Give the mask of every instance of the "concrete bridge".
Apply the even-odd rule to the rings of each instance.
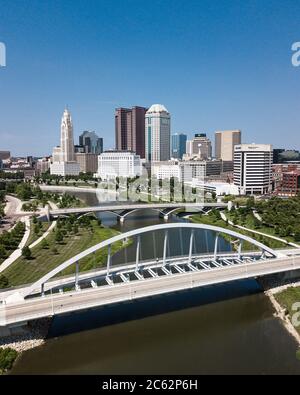
[[[282,252],[276,251],[249,237],[227,229],[202,224],[180,223],[167,224],[150,226],[125,233],[104,241],[88,249],[63,263],[34,283],[14,292],[1,292],[0,297],[2,301],[0,308],[0,326],[6,326],[24,323],[31,320],[109,304],[197,287],[205,286],[249,278],[253,278],[271,274],[300,269],[300,256],[287,256]],[[114,267],[111,263],[111,247],[113,243],[124,240],[135,238],[136,258],[132,264]],[[144,261],[140,260],[141,244],[141,236],[147,232],[163,231],[163,249],[160,256],[155,259]],[[184,229],[189,231],[188,254],[175,257],[168,255],[168,242],[171,229],[178,231]],[[106,268],[91,272],[79,273],[81,259],[103,248],[108,249]],[[195,232],[199,230],[207,230],[215,232],[214,250],[210,253],[200,255],[195,253]],[[222,233],[238,240],[238,252],[219,252],[219,238]],[[70,266],[75,266],[75,275],[60,278],[55,276]],[[257,251],[251,253],[243,251],[242,243],[246,241],[256,247]]]
[[[122,223],[128,215],[141,210],[150,209],[159,213],[163,218],[167,220],[171,214],[181,209],[189,210],[204,211],[205,209],[222,208],[227,208],[230,210],[232,206],[232,202],[226,203],[178,203],[140,203],[122,204],[122,203],[111,205],[94,206],[90,207],[69,208],[52,210],[48,210],[46,214],[48,218],[72,215],[72,214],[79,215],[83,215],[104,212],[109,212],[117,216],[117,217]]]

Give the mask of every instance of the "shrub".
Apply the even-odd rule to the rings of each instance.
[[[5,372],[11,369],[15,360],[16,359],[18,354],[17,351],[14,350],[10,348],[5,348],[7,349],[0,348],[0,370],[1,372]]]

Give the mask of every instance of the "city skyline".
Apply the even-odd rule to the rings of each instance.
[[[256,1],[246,4],[234,1],[223,5],[192,1],[183,8],[181,1],[154,1],[146,14],[142,3],[133,0],[126,4],[116,0],[116,6],[111,8],[108,1],[92,2],[87,6],[83,1],[43,4],[33,1],[28,4],[7,3],[3,8],[4,16],[0,34],[0,41],[5,42],[7,53],[6,67],[0,68],[0,89],[7,94],[0,96],[1,115],[0,130],[1,149],[10,149],[16,156],[28,153],[38,156],[47,155],[55,144],[61,109],[67,104],[72,112],[75,126],[74,135],[76,140],[82,130],[95,130],[105,141],[105,148],[114,148],[114,109],[118,107],[149,106],[153,103],[164,103],[172,115],[172,134],[179,132],[190,134],[203,131],[211,138],[215,130],[242,129],[246,143],[271,143],[276,147],[299,149],[297,119],[300,105],[297,93],[300,87],[299,68],[293,67],[291,46],[297,40],[298,28],[294,17],[300,9],[300,4],[290,0],[284,6],[278,1],[270,1],[266,4]],[[156,47],[157,39],[162,44]],[[44,139],[38,139],[42,132]]]

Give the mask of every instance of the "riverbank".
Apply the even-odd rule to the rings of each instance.
[[[29,322],[27,326],[18,328],[13,328],[10,335],[0,337],[0,348],[4,349],[9,348],[21,353],[26,351],[40,346],[44,343],[48,333],[52,319],[50,318],[41,319]]]
[[[271,289],[267,291],[265,291],[265,295],[268,297],[274,308],[276,312],[274,316],[280,319],[286,329],[290,334],[296,341],[300,351],[300,334],[299,332],[292,323],[290,314],[286,307],[283,307],[282,302],[280,304],[277,298],[281,299],[283,299],[279,297],[279,293],[277,292],[275,287],[274,291]],[[300,301],[295,300],[295,303]]]

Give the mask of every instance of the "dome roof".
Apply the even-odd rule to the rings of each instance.
[[[148,109],[147,113],[157,113],[164,112],[168,113],[168,111],[165,107],[164,105],[158,104],[154,104]]]

